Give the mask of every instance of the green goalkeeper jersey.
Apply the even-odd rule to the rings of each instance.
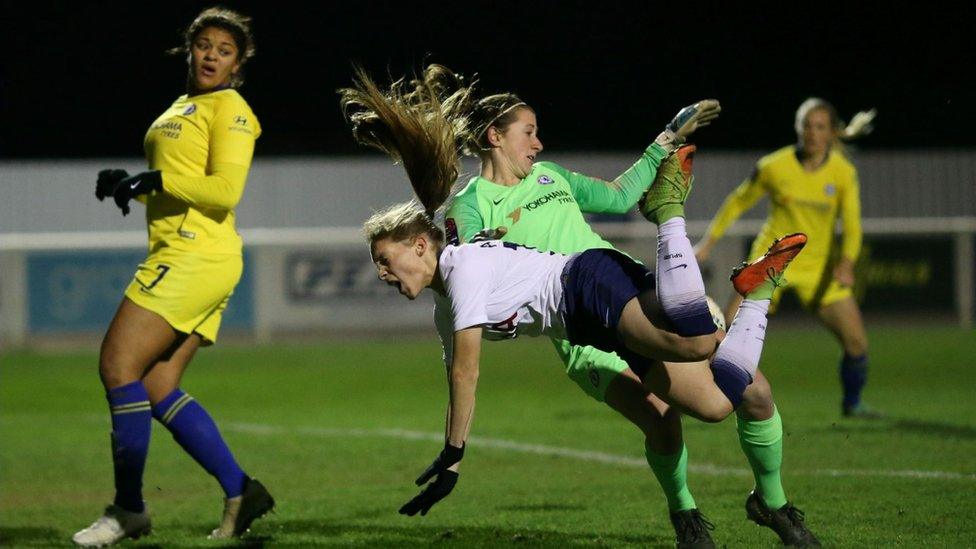
[[[537,162],[526,178],[513,186],[499,185],[481,177],[475,177],[458,193],[448,209],[445,222],[449,244],[467,242],[481,230],[505,227],[508,231],[503,240],[547,251],[569,254],[595,248],[612,248],[611,244],[595,233],[584,218],[583,213],[625,213],[633,207],[655,178],[657,168],[668,153],[657,144],[652,144],[629,169],[612,181],[606,181],[569,171],[553,162]]]

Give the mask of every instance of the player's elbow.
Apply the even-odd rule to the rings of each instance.
[[[617,214],[626,214],[637,204],[637,200],[629,201],[631,200],[623,200],[621,201],[612,203],[600,213]]]
[[[226,197],[219,205],[220,208],[227,210],[233,210],[237,207],[241,200],[243,196],[243,192],[238,192]]]
[[[644,192],[642,188],[637,188],[631,185],[625,185],[615,180],[610,186],[616,187],[612,193],[606,197],[608,198],[601,206],[599,211],[593,213],[626,214],[636,206]]]
[[[243,196],[244,186],[243,182],[239,183],[218,176],[222,182],[216,187],[221,190],[212,197],[211,204],[207,204],[208,207],[225,210],[232,210],[236,208],[240,202]]]

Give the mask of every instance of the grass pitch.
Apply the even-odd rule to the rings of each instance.
[[[244,348],[227,345],[200,351],[182,386],[213,414],[244,469],[267,485],[278,501],[277,513],[255,523],[245,543],[273,547],[340,546],[401,547],[434,545],[448,547],[674,546],[664,498],[645,463],[640,433],[608,408],[587,397],[564,376],[549,343],[543,339],[485,344],[475,420],[458,487],[425,517],[398,516],[397,508],[418,492],[412,481],[439,452],[447,396],[439,346],[434,338]],[[976,335],[952,328],[881,329],[871,332],[871,376],[866,400],[890,415],[882,421],[840,419],[836,343],[822,330],[777,329],[772,325],[761,366],[771,381],[786,431],[784,481],[788,497],[806,512],[807,523],[827,546],[864,547],[972,546],[976,541]],[[70,353],[7,353],[0,367],[0,546],[67,547],[73,532],[91,523],[111,499],[110,424],[93,351]],[[144,493],[154,520],[154,534],[126,546],[209,547],[229,545],[204,539],[220,518],[223,498],[217,483],[198,467],[157,423],[148,460]],[[753,483],[730,418],[717,426],[684,419],[685,437],[690,454],[690,486],[701,510],[716,524],[715,542],[730,547],[776,546],[776,535],[747,521],[742,504]]]

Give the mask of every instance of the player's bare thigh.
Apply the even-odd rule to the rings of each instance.
[[[172,348],[154,364],[144,376],[143,383],[146,388],[151,403],[155,405],[179,387],[183,373],[199,348],[202,342],[201,337],[196,333],[187,335],[182,334],[174,344]]]
[[[681,412],[706,422],[720,422],[733,411],[732,404],[716,385],[708,361],[698,361],[696,362],[656,362],[649,370],[644,380],[644,386],[646,390],[657,395]]]
[[[100,351],[99,370],[103,385],[109,390],[140,380],[149,366],[153,364],[176,341],[178,334],[163,317],[136,304],[127,298],[123,298],[103,340]]]
[[[860,356],[866,354],[868,350],[868,341],[860,309],[853,297],[848,297],[821,307],[818,311],[818,316],[823,323],[840,341],[846,353],[852,356]]]
[[[630,350],[646,357],[655,357],[660,359],[679,362],[703,360],[713,353],[717,345],[717,340],[714,334],[692,337],[683,337],[665,328],[665,322],[660,316],[660,309],[653,292],[648,291],[632,299],[625,305],[616,330],[622,343]]]

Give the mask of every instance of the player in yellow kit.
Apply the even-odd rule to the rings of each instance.
[[[842,152],[839,139],[856,137],[867,130],[875,112],[859,113],[845,129],[832,105],[822,99],[810,98],[798,108],[795,120],[798,144],[785,147],[760,159],[752,175],[736,188],[717,212],[705,236],[695,250],[699,261],[705,261],[714,245],[733,222],[765,195],[770,196],[770,213],[750,251],[750,259],[762,255],[777,235],[792,232],[802,232],[808,235],[807,247],[795,263],[788,290],[794,291],[805,307],[814,312],[841,343],[844,354],[839,368],[844,393],[841,411],[845,416],[876,417],[876,413],[861,403],[860,396],[866,382],[868,342],[860,310],[853,296],[854,268],[861,246],[860,204],[857,171]],[[838,217],[842,226],[842,237],[836,250],[835,227]],[[776,304],[782,292],[773,297]]]
[[[95,192],[100,200],[110,196],[126,216],[132,199],[146,204],[150,254],[138,268],[102,343],[99,368],[112,416],[112,444],[116,494],[113,503],[95,523],[75,534],[72,541],[83,546],[104,546],[148,533],[152,526],[140,491],[153,417],[170,431],[176,441],[219,482],[226,495],[223,519],[210,537],[227,538],[242,534],[252,523],[275,505],[264,486],[244,473],[224,441],[213,420],[200,404],[179,388],[183,372],[199,347],[216,342],[222,314],[242,273],[242,241],[235,228],[234,211],[242,196],[260,126],[251,109],[236,89],[243,81],[243,65],[255,54],[249,19],[231,10],[213,8],[202,11],[185,31],[183,48],[188,64],[187,91],[150,125],[144,143],[149,170],[132,176],[121,170],[101,170]]]

